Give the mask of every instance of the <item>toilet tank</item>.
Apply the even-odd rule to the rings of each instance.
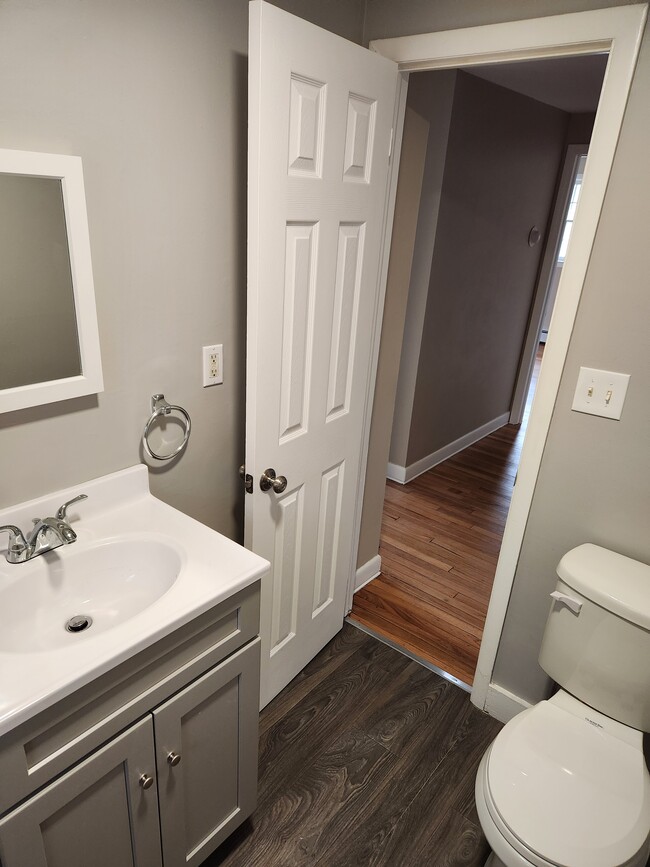
[[[540,665],[563,689],[604,714],[636,729],[650,732],[650,566],[592,544],[584,544],[566,553],[556,569],[559,578],[547,621],[539,657]]]

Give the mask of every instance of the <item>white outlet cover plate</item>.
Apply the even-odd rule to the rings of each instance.
[[[203,387],[207,387],[223,383],[223,344],[204,346],[202,350],[203,376]],[[211,357],[214,353],[217,359],[216,370],[216,376],[212,376],[212,366]]]
[[[582,367],[581,366],[572,406],[572,410],[613,419],[620,419],[630,377],[629,373],[627,374]]]

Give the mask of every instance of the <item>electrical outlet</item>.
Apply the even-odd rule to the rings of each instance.
[[[582,367],[581,366],[572,406],[574,411],[597,415],[613,419],[620,419],[630,376],[631,375]]]
[[[223,383],[223,345],[217,345],[203,346],[203,387],[206,387]]]

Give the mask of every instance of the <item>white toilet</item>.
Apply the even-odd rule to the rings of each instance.
[[[643,732],[650,732],[650,567],[589,543],[567,552],[558,566],[558,579],[538,661],[561,688],[554,696],[517,715],[505,726],[483,756],[476,779],[476,801],[480,822],[492,850],[487,867],[646,867],[650,853],[650,778],[643,752]]]

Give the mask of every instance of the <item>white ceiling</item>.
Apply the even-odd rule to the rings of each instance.
[[[607,54],[600,54],[492,64],[467,68],[464,71],[570,113],[594,112],[597,106],[607,61]]]

